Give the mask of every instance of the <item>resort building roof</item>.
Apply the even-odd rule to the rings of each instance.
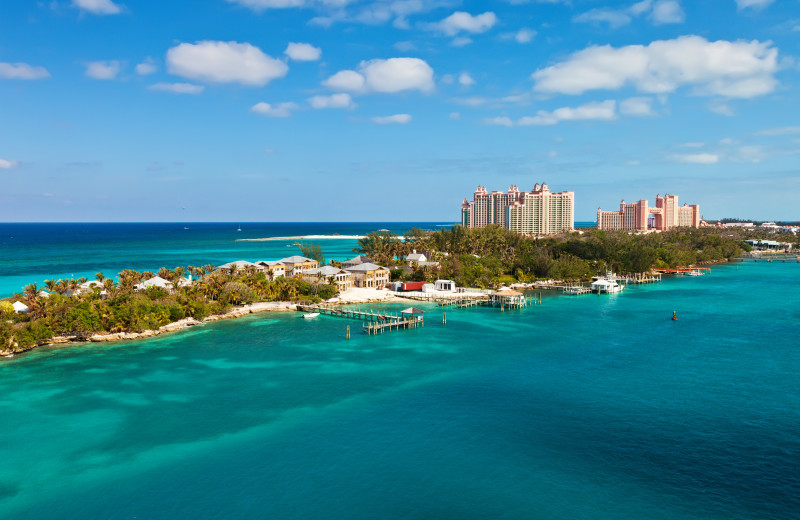
[[[365,255],[359,255],[355,257],[344,262],[343,261],[343,265],[356,265],[366,263],[371,263],[372,261],[370,258]]]
[[[285,264],[294,264],[308,262],[312,262],[315,260],[302,256],[297,255],[281,259],[279,262]]]
[[[173,284],[167,280],[159,276],[156,276],[135,285],[133,289],[139,290],[151,288],[156,287],[166,289],[172,289]]]
[[[312,269],[305,271],[304,275],[315,275],[320,274],[323,276],[331,276],[344,272],[340,269],[332,266],[327,265],[319,268]]]
[[[29,311],[29,307],[25,304],[19,301],[15,301],[12,305],[16,313],[26,313]]]
[[[345,270],[350,271],[357,271],[359,272],[364,271],[385,270],[389,271],[387,268],[373,263],[364,263],[350,267],[345,268]]]
[[[238,269],[242,269],[246,267],[258,267],[258,265],[248,261],[241,260],[237,261],[231,262],[218,266],[217,269],[226,269],[226,270],[234,268]]]
[[[257,261],[256,264],[269,267],[282,266],[284,266],[283,265],[282,261],[278,260],[276,261]]]

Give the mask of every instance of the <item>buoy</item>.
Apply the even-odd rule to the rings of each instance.
[[[446,313],[443,312],[443,324],[446,324]]]
[[[346,339],[350,339],[350,327],[351,326],[347,325],[346,334]]]
[[[673,321],[677,321],[678,317],[677,319],[676,311],[673,311],[672,321],[673,319]]]

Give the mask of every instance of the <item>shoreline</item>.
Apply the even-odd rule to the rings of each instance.
[[[305,235],[303,236],[290,236],[276,237],[254,238],[244,238],[236,239],[237,242],[242,241],[246,242],[273,241],[305,240],[336,239],[357,240],[365,237],[362,235]]]
[[[0,350],[0,357],[7,358],[28,352],[39,347],[50,346],[66,346],[82,344],[105,343],[142,340],[169,333],[176,332],[192,327],[212,322],[238,318],[252,314],[258,314],[268,312],[299,312],[296,303],[288,302],[258,302],[234,308],[222,314],[213,314],[199,321],[191,317],[182,319],[162,326],[157,329],[147,329],[140,332],[97,333],[86,337],[80,336],[54,336],[46,342],[30,346],[21,350]],[[413,300],[396,296],[391,294],[388,298],[364,298],[337,302],[343,305],[388,303],[406,303]]]

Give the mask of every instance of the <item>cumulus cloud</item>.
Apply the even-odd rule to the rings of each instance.
[[[41,79],[50,77],[49,73],[44,67],[36,66],[32,66],[25,63],[8,63],[0,62],[0,79],[9,79],[32,80]]]
[[[155,62],[152,58],[149,57],[142,62],[136,65],[135,71],[138,75],[143,76],[154,74],[158,69]]]
[[[634,18],[646,15],[651,22],[656,25],[682,23],[685,19],[685,15],[679,0],[644,0],[629,6],[619,9],[605,8],[596,8],[576,16],[573,21],[596,24],[605,23],[612,28],[618,28],[630,24]]]
[[[449,36],[454,36],[461,32],[476,34],[484,33],[493,27],[499,21],[493,12],[487,12],[474,16],[469,13],[461,11],[457,11],[439,22],[427,25],[430,29],[440,31]]]
[[[741,10],[748,8],[758,9],[762,9],[773,3],[774,0],[736,0],[737,8]]]
[[[474,79],[468,73],[464,72],[459,75],[459,76],[458,80],[460,85],[468,87],[473,85],[476,83]]]
[[[161,82],[149,86],[147,90],[169,92],[179,94],[185,94],[196,95],[202,93],[205,87],[200,85],[196,85],[187,83],[167,83]]]
[[[433,70],[425,61],[418,58],[391,58],[385,60],[379,59],[361,62],[358,71],[350,70],[345,70],[338,72],[323,82],[328,88],[359,93],[377,92],[382,93],[395,93],[408,90],[417,90],[428,93],[434,89]]]
[[[266,116],[284,118],[291,116],[291,111],[298,108],[296,104],[291,102],[278,103],[274,105],[264,102],[259,102],[249,109],[255,113]]]
[[[169,72],[186,78],[213,83],[238,83],[249,86],[263,86],[275,79],[284,77],[289,69],[287,64],[280,60],[271,57],[262,52],[259,48],[247,43],[212,41],[202,41],[192,44],[183,42],[167,51],[167,63]]]
[[[111,61],[97,61],[88,63],[85,74],[91,78],[101,80],[110,80],[116,78],[121,69],[121,65],[119,61],[113,60]]]
[[[377,124],[407,124],[412,121],[412,116],[408,114],[396,114],[394,115],[378,117],[373,117],[371,121]]]
[[[290,42],[284,52],[284,54],[294,61],[316,61],[320,59],[322,53],[321,49],[307,43],[298,43]]]
[[[517,43],[523,44],[531,42],[537,33],[534,29],[523,28],[515,33],[514,38]]]
[[[122,12],[122,8],[111,0],[72,0],[72,5],[78,9],[98,15],[108,15],[119,14]]]
[[[308,100],[313,108],[317,109],[336,108],[354,108],[355,106],[350,95],[346,93],[336,93],[328,96],[320,95],[314,96]]]
[[[566,60],[533,73],[536,91],[546,93],[579,94],[590,90],[605,89],[616,90],[630,84],[640,92],[664,94],[673,92],[683,86],[691,86],[697,94],[716,95],[733,98],[751,98],[772,92],[778,82],[774,76],[778,69],[778,50],[769,42],[749,41],[721,41],[710,42],[699,36],[684,36],[676,39],[655,41],[646,46],[632,45],[616,48],[609,45],[590,47],[574,53]]]
[[[648,97],[633,97],[623,100],[620,104],[620,113],[633,116],[648,116],[655,115],[652,106],[653,99]]]
[[[0,158],[0,169],[12,169],[17,167],[18,166],[18,162],[4,159]]]
[[[514,126],[541,126],[554,125],[563,121],[590,120],[612,120],[617,118],[616,109],[616,101],[612,100],[607,100],[602,102],[592,102],[576,107],[564,107],[551,111],[539,110],[535,116],[529,116],[523,117],[516,121],[504,116],[486,119],[484,121],[485,124],[509,127]]]
[[[719,155],[710,153],[697,153],[695,154],[676,154],[672,156],[672,159],[678,162],[684,163],[701,164],[713,164],[719,162]]]

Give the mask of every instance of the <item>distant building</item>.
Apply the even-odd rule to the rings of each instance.
[[[339,292],[345,292],[353,287],[354,278],[353,275],[341,269],[330,266],[321,267],[307,270],[302,273],[302,278],[310,283],[315,284],[323,283],[337,286]]]
[[[342,268],[346,268],[351,267],[365,263],[370,263],[373,261],[365,255],[359,255],[342,263]]]
[[[255,263],[265,272],[265,273],[270,280],[273,280],[278,278],[285,277],[286,271],[286,266],[279,261],[259,261]]]
[[[383,288],[390,280],[390,274],[388,268],[371,263],[362,263],[344,270],[353,275],[354,279],[354,286],[362,288]]]
[[[279,262],[285,266],[285,272],[287,277],[299,278],[302,277],[303,272],[320,267],[319,262],[312,259],[296,255],[279,260]]]
[[[464,199],[461,212],[463,227],[474,228],[495,224],[523,234],[555,234],[574,230],[574,191],[551,192],[547,184],[535,184],[531,192],[520,192],[518,187],[514,185],[510,186],[508,192],[496,191],[489,193],[484,186],[479,186],[474,193],[472,203]]]
[[[650,207],[647,200],[642,200],[632,203],[620,202],[620,211],[604,211],[598,208],[597,213],[597,221],[598,229],[615,230],[635,230],[646,231],[648,227],[648,221],[652,216],[652,228],[663,231],[678,227],[700,227],[700,214],[699,205],[690,205],[678,206],[678,195],[666,195],[664,196],[656,196],[656,207]]]

